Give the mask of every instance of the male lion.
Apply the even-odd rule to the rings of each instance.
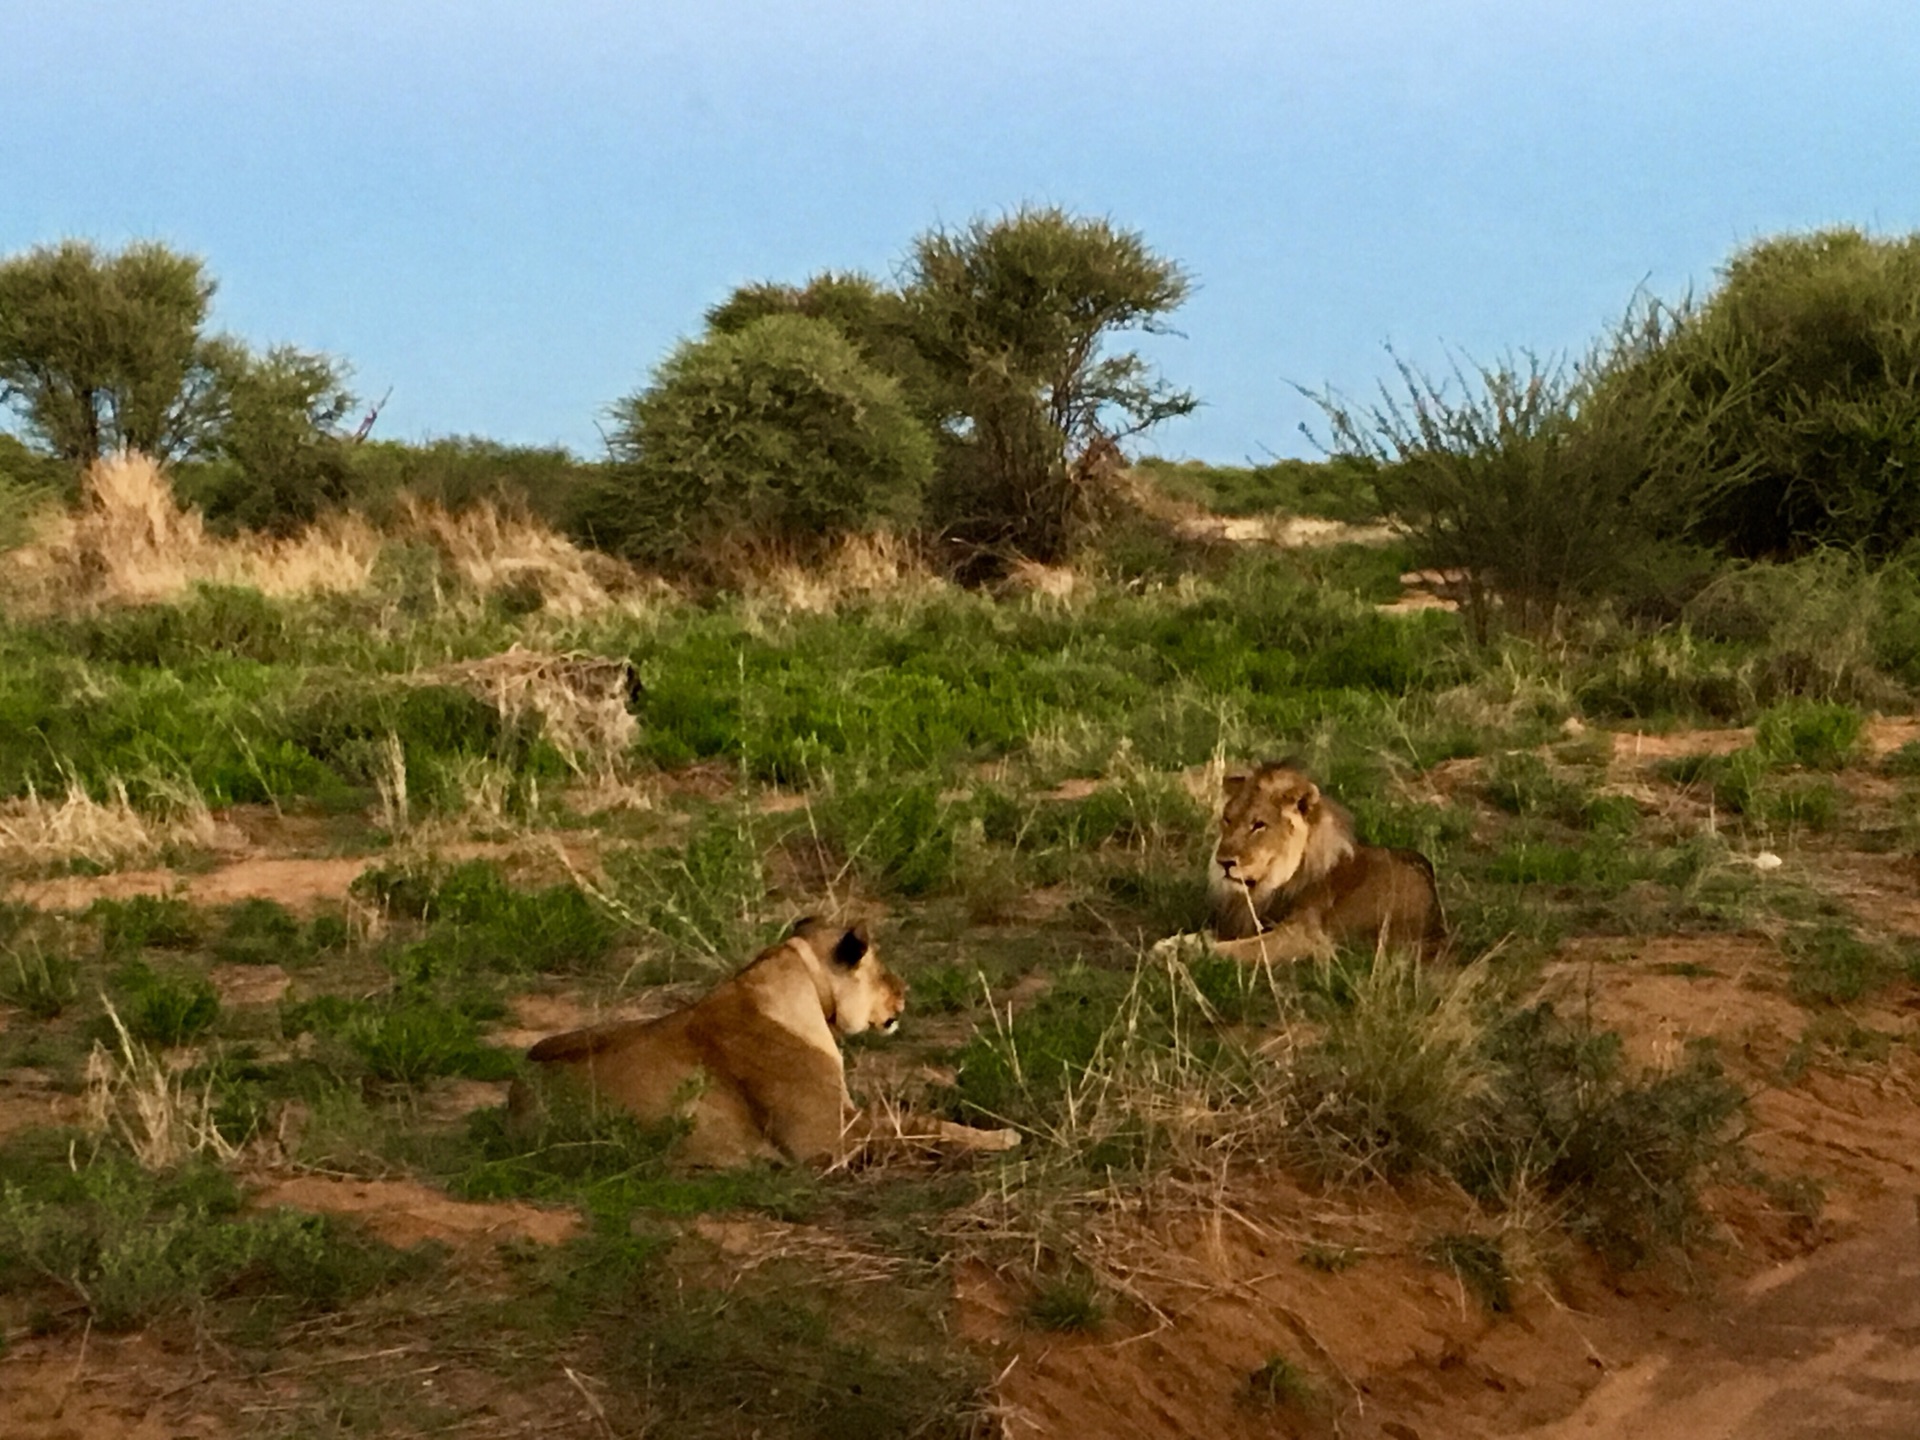
[[[1280,960],[1327,954],[1341,941],[1414,945],[1430,953],[1445,938],[1432,864],[1417,851],[1367,846],[1357,842],[1351,817],[1291,761],[1264,763],[1248,774],[1229,776],[1209,883],[1215,950],[1241,960]]]
[[[841,930],[811,916],[796,923],[785,938],[689,1007],[652,1020],[617,1022],[548,1037],[530,1048],[528,1059],[585,1083],[601,1096],[653,1121],[683,1114],[692,1124],[680,1154],[693,1165],[722,1167],[754,1161],[841,1162],[876,1140],[899,1138],[945,1147],[1002,1151],[1019,1143],[1018,1132],[980,1130],[929,1118],[883,1120],[856,1109],[849,1095],[837,1035],[854,1035],[874,1026],[892,1033],[905,1004],[906,986],[883,964],[862,927]]]

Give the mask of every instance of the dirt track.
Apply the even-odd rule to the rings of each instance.
[[[1910,1440],[1920,1432],[1920,1236],[1912,1200],[1880,1210],[1861,1234],[1767,1272],[1708,1309],[1695,1324],[1677,1331],[1658,1352],[1606,1378],[1571,1415],[1554,1424],[1521,1432],[1538,1440],[1614,1440]]]

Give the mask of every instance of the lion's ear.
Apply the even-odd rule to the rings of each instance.
[[[790,926],[785,938],[790,939],[803,937],[811,929],[820,923],[820,917],[813,915],[805,915],[795,920]]]
[[[1243,773],[1225,776],[1223,780],[1223,788],[1224,798],[1231,801],[1248,782],[1249,776]]]
[[[863,926],[855,926],[845,931],[833,949],[832,956],[834,962],[848,969],[856,967],[868,952],[870,946]]]
[[[1320,793],[1316,785],[1309,783],[1297,802],[1297,807],[1303,816],[1311,817],[1320,804]]]

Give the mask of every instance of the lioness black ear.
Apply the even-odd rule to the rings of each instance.
[[[1225,776],[1223,782],[1223,792],[1230,797],[1236,793],[1247,783],[1249,777],[1245,773]]]
[[[1319,799],[1319,794],[1317,787],[1309,786],[1307,790],[1302,794],[1298,802],[1298,808],[1302,815],[1309,815]]]
[[[855,927],[844,931],[831,954],[835,962],[847,968],[852,968],[858,965],[869,949],[868,941],[861,927]]]
[[[806,915],[795,920],[790,927],[785,938],[790,939],[801,937],[809,929],[821,923],[819,917],[814,915]]]

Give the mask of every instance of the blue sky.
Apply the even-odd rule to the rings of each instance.
[[[1153,437],[1148,448],[1225,462],[1311,452],[1298,427],[1317,414],[1293,386],[1365,392],[1390,367],[1383,344],[1416,361],[1583,347],[1644,285],[1663,297],[1710,285],[1716,265],[1757,236],[1842,222],[1897,233],[1920,225],[1920,7],[1907,0],[1610,0],[1380,0],[1070,4],[1055,0],[602,3],[598,0],[169,0],[0,0],[0,254],[74,234],[108,244],[151,237],[204,256],[219,282],[215,323],[260,344],[285,341],[346,357],[363,393],[394,392],[378,434],[401,439],[460,433],[597,451],[596,419],[737,283],[840,267],[889,272],[918,231],[1033,201],[1111,216],[1192,271],[1198,291],[1151,354],[1207,406]]]

